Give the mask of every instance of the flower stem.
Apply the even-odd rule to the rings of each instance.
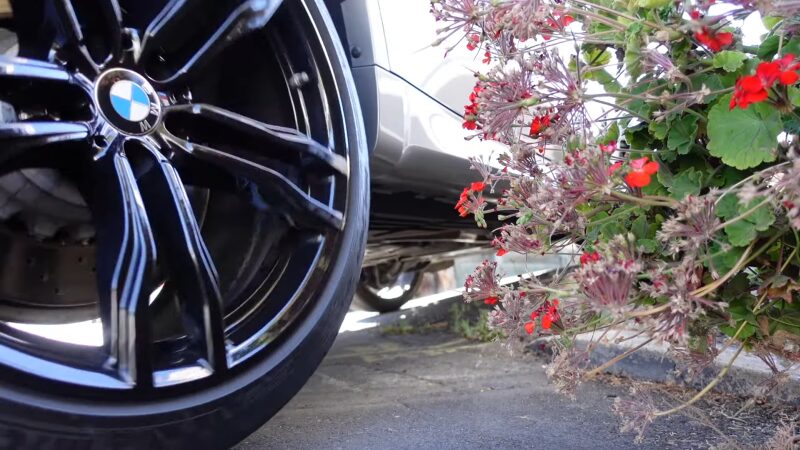
[[[636,346],[629,349],[623,353],[595,368],[590,371],[586,372],[583,376],[584,379],[588,380],[627,357],[640,349],[654,340],[654,338],[651,338]]]
[[[742,344],[728,363],[712,381],[692,398],[686,402],[674,408],[664,411],[657,411],[652,414],[656,417],[669,415],[680,411],[690,406],[695,403],[714,388],[727,374],[742,351],[744,347]],[[737,337],[743,329],[746,322],[740,326],[740,327],[736,334]]]

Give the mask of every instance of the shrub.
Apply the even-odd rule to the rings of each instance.
[[[530,278],[513,287],[500,286],[495,264],[485,263],[467,280],[465,298],[491,304],[490,325],[511,337],[557,333],[568,343],[575,334],[593,330],[600,341],[614,328],[637,328],[639,335],[671,344],[672,351],[701,366],[729,345],[754,351],[779,372],[774,356],[800,361],[800,253],[800,114],[800,0],[741,1],[607,0],[432,0],[432,12],[440,24],[438,45],[465,45],[486,63],[465,106],[464,128],[473,132],[472,138],[502,142],[508,150],[496,160],[472,159],[481,180],[465,188],[455,208],[463,216],[472,215],[479,226],[486,226],[485,215],[494,214],[505,224],[496,231],[495,245],[500,256],[508,252],[535,255],[551,252],[574,254],[574,270],[559,272],[549,283]],[[586,371],[586,351],[565,346],[549,371],[562,387],[573,387],[596,371]],[[742,22],[761,19],[768,30],[758,46],[742,44]],[[680,410],[695,402],[695,398],[669,411],[639,410],[640,427],[659,416]],[[718,377],[701,394],[720,382]]]

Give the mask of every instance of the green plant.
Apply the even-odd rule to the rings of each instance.
[[[493,305],[489,325],[513,338],[540,333],[570,335],[593,330],[599,342],[615,327],[635,328],[650,341],[663,341],[697,361],[712,359],[722,350],[714,339],[717,332],[728,336],[722,347],[738,346],[732,361],[700,395],[717,385],[743,349],[754,349],[766,359],[777,355],[800,362],[800,234],[800,9],[800,0],[768,0],[757,2],[698,0],[432,0],[432,12],[441,23],[439,44],[455,36],[466,39],[468,49],[481,49],[488,70],[479,73],[464,116],[464,129],[475,131],[472,138],[499,141],[509,149],[499,157],[500,167],[478,158],[472,164],[482,179],[465,188],[455,207],[462,216],[473,215],[478,225],[486,227],[486,215],[495,214],[507,224],[495,231],[499,257],[508,252],[537,255],[547,252],[574,253],[576,270],[557,274],[549,284],[531,278],[514,287],[501,287],[495,265],[485,261],[466,282],[465,299]],[[550,371],[561,387],[572,387],[598,371],[576,371],[586,369],[585,354],[567,348]],[[758,46],[742,44],[742,20],[759,18],[759,13],[768,30]],[[638,426],[696,403],[699,396],[671,410],[631,414]]]

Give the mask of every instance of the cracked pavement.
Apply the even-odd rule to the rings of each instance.
[[[377,329],[341,333],[334,347],[319,369],[297,396],[272,420],[237,446],[235,450],[276,449],[371,449],[558,448],[581,449],[705,448],[721,443],[719,435],[696,420],[683,416],[669,418],[652,424],[643,445],[634,444],[632,435],[620,435],[618,419],[609,411],[615,397],[627,393],[627,387],[618,379],[610,377],[582,385],[575,401],[556,393],[546,379],[541,358],[530,355],[511,355],[500,344],[470,342],[446,332],[400,335],[384,335]],[[765,406],[757,406],[729,427],[718,427],[734,439],[762,442],[774,431],[776,418],[786,414],[784,410],[764,410]],[[737,411],[742,400],[714,396],[712,406],[715,411]],[[692,393],[674,389],[670,396],[679,397]]]

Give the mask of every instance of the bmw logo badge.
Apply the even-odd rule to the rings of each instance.
[[[161,119],[161,107],[160,100],[156,92],[145,78],[137,73],[126,69],[112,69],[101,74],[96,83],[94,96],[96,105],[103,118],[122,133],[130,135],[143,135],[152,131]]]

